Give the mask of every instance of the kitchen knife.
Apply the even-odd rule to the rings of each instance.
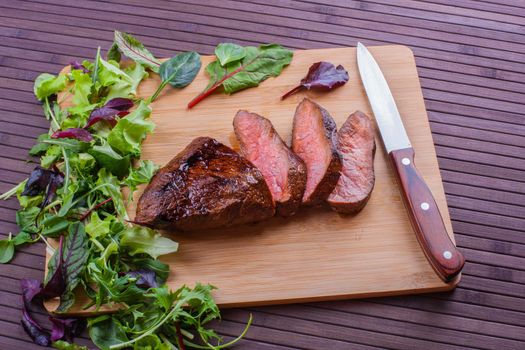
[[[447,283],[460,273],[465,261],[463,255],[458,251],[448,234],[438,207],[429,188],[414,164],[414,150],[411,145],[394,99],[386,81],[376,61],[366,47],[358,42],[357,51],[357,62],[361,78],[383,140],[384,145],[396,172],[405,205],[418,240],[428,260],[440,278]]]

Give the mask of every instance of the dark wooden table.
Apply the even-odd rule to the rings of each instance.
[[[406,349],[525,349],[525,0],[377,0],[365,1],[323,0],[260,0],[240,1],[224,0],[192,1],[134,0],[94,1],[47,0],[23,1],[0,0],[0,192],[4,192],[26,177],[34,165],[26,163],[27,151],[34,143],[35,137],[47,130],[48,125],[32,92],[33,80],[41,72],[56,73],[73,59],[93,58],[96,47],[109,48],[115,28],[138,36],[159,56],[169,56],[180,50],[195,50],[205,54],[212,53],[215,45],[224,41],[234,41],[246,45],[275,41],[292,48],[318,48],[356,45],[357,40],[369,45],[393,43],[411,46],[415,54],[457,242],[467,259],[461,285],[452,293],[230,310],[225,311],[217,330],[226,335],[235,335],[240,331],[249,312],[254,313],[254,324],[239,349],[368,349],[383,348]],[[43,278],[44,246],[39,244],[23,249],[10,265],[0,265],[0,349],[36,349],[19,325],[21,313],[20,278]],[[16,203],[12,200],[0,203],[1,236],[17,232],[15,217]],[[85,335],[79,342],[90,344]]]

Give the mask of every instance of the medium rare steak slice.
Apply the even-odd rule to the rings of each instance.
[[[280,215],[287,216],[294,215],[301,203],[306,184],[306,167],[303,161],[293,153],[280,137],[269,120],[254,113],[241,110],[236,113],[233,123],[235,132],[240,145],[240,153],[255,165],[262,173],[277,205],[277,210]]]
[[[138,203],[135,222],[157,228],[166,228],[184,231],[191,231],[215,228],[264,220],[274,215],[275,209],[271,194],[261,173],[253,164],[228,147],[209,137],[199,137],[194,140],[155,175],[140,198]]]
[[[338,132],[337,144],[337,148],[342,160],[342,166],[341,175],[335,188],[328,198],[329,205],[336,211],[342,213],[354,213],[360,211],[366,204],[370,196],[373,189],[375,180],[374,171],[375,141],[375,128],[373,123],[370,118],[360,111],[351,114]]]
[[[303,204],[312,205],[320,204],[325,201],[334,188],[340,176],[341,162],[335,146],[336,130],[336,125],[334,121],[327,111],[311,100],[305,98],[297,107],[295,112],[293,124],[292,147],[293,151],[305,162],[307,169],[307,177],[306,188],[303,197]]]

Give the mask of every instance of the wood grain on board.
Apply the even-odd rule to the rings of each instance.
[[[304,208],[295,216],[288,218],[277,217],[255,224],[193,233],[163,232],[180,243],[179,252],[161,258],[173,269],[167,284],[175,290],[182,284],[211,283],[219,288],[213,293],[218,304],[225,307],[262,305],[440,291],[452,289],[458,280],[446,284],[441,281],[425,258],[410,224],[395,177],[379,138],[375,161],[376,184],[370,200],[362,212],[354,216],[341,216],[327,208]],[[205,87],[208,81],[204,68],[214,56],[203,57],[203,68],[193,83],[182,90],[166,89],[152,105],[152,117],[157,129],[144,141],[142,157],[163,166],[197,136],[210,136],[226,144],[235,143],[232,134],[232,120],[238,109],[246,109],[269,118],[283,139],[290,141],[293,115],[298,102],[306,96],[316,101],[330,112],[339,127],[354,110],[360,110],[373,117],[357,68],[355,47],[296,51],[292,62],[279,77],[269,79],[256,88],[248,89],[232,95],[213,94],[189,111],[186,104]],[[450,235],[452,231],[438,165],[413,55],[410,49],[404,46],[369,47],[380,65],[390,86],[416,153],[416,164],[435,196]],[[349,72],[350,79],[347,84],[330,92],[302,91],[281,102],[280,96],[298,83],[313,63],[328,59],[335,64],[342,64]],[[155,75],[140,85],[139,95],[151,96],[160,82]],[[71,313],[81,313],[82,300]],[[134,217],[135,208],[132,204],[128,209],[130,216]],[[52,310],[56,303],[49,302],[45,305]],[[137,191],[134,204],[141,194]]]

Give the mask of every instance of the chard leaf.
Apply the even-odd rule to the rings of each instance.
[[[123,54],[128,57],[146,67],[150,68],[153,72],[158,73],[160,62],[152,55],[150,51],[146,49],[142,43],[132,36],[124,32],[115,31],[114,42],[118,47]]]
[[[38,76],[35,81],[34,88],[34,93],[38,100],[42,100],[61,91],[65,89],[67,85],[67,77],[64,75],[55,76],[47,73],[43,73]]]
[[[135,225],[125,230],[121,235],[120,245],[128,249],[130,255],[145,253],[155,259],[160,255],[169,254],[177,251],[178,247],[178,244],[170,239],[162,236],[157,232],[149,228]]]
[[[189,102],[188,108],[191,108],[222,86],[225,93],[230,94],[248,88],[258,86],[263,81],[270,77],[278,76],[282,72],[283,68],[291,62],[293,54],[292,51],[288,50],[277,44],[269,44],[256,47],[249,46],[245,48],[246,54],[242,60],[230,62],[223,68],[218,60],[212,62],[205,68],[210,77],[210,82],[203,92]]]
[[[0,264],[3,264],[8,262],[13,258],[15,250],[15,245],[10,236],[8,239],[0,240]]]
[[[111,131],[108,136],[108,142],[110,146],[124,156],[130,155],[136,157],[140,156],[141,150],[141,143],[148,133],[152,132],[155,126],[155,124],[147,119],[151,112],[151,108],[145,103],[141,101],[137,108],[123,119],[120,119],[116,126]]]
[[[238,61],[246,56],[246,49],[239,45],[232,43],[219,43],[215,49],[215,54],[221,66],[225,66],[227,64],[231,62]]]

